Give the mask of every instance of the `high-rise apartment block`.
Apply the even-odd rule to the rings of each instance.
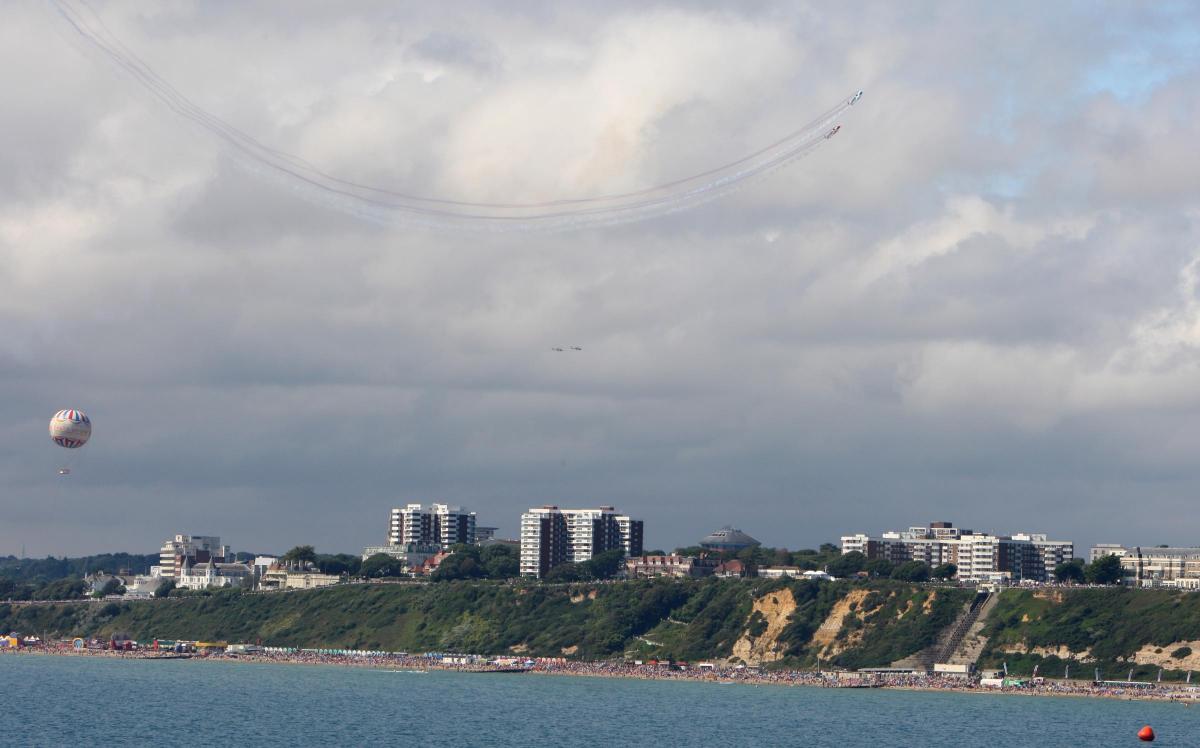
[[[178,579],[184,567],[211,562],[224,563],[233,561],[233,555],[228,545],[222,545],[218,536],[197,536],[178,534],[171,540],[166,541],[160,549],[160,559],[157,575],[166,578]]]
[[[465,510],[461,507],[435,503],[425,507],[418,503],[391,509],[388,536],[388,545],[397,546],[413,543],[425,545],[438,544],[446,547],[457,544],[474,544],[476,540],[476,514]]]
[[[860,534],[841,537],[842,553],[858,551],[869,559],[882,558],[897,564],[916,560],[934,566],[952,562],[957,568],[957,578],[964,581],[1029,580],[1043,582],[1052,580],[1055,566],[1073,559],[1074,547],[1073,542],[1049,540],[1045,534],[1020,533],[1004,536],[958,528],[947,522],[935,522],[925,527],[911,527],[907,530],[885,532],[877,537]]]
[[[595,555],[614,549],[621,549],[627,557],[642,555],[643,522],[617,513],[613,507],[607,506],[591,509],[561,509],[556,506],[547,505],[539,508],[532,508],[522,516],[520,538],[520,569],[523,576],[542,577],[555,566],[565,563],[576,563],[589,560]]]

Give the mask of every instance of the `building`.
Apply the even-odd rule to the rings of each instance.
[[[161,577],[157,577],[149,575],[135,575],[125,586],[125,592],[124,597],[128,599],[148,599],[153,598],[164,581]]]
[[[248,587],[252,586],[254,577],[252,567],[242,563],[227,563],[215,561],[205,561],[193,565],[185,559],[175,579],[177,587],[195,590],[240,586]]]
[[[405,543],[407,544],[370,547],[363,548],[362,558],[364,562],[372,556],[382,554],[401,561],[406,571],[411,571],[415,568],[422,567],[428,559],[442,551],[442,546],[430,543],[423,544],[419,543]]]
[[[1024,580],[1039,582],[1052,581],[1055,567],[1073,559],[1074,547],[1072,542],[1051,540],[1044,534],[1020,533],[1004,536],[954,527],[950,522],[934,522],[927,526],[913,526],[904,531],[888,531],[875,538],[862,533],[842,537],[842,553],[859,552],[869,559],[885,559],[895,564],[918,561],[934,566],[948,563],[957,566],[957,578],[962,581],[1017,582]]]
[[[89,574],[84,577],[83,581],[89,595],[95,595],[103,590],[110,582],[114,580],[128,591],[129,586],[135,583],[136,576],[129,574],[110,575],[105,572],[101,571],[94,574]]]
[[[711,533],[701,540],[699,545],[706,550],[717,552],[737,552],[746,548],[758,546],[762,544],[752,537],[738,529],[726,526]]]
[[[1200,586],[1200,548],[1163,546],[1149,547],[1126,547],[1110,544],[1103,544],[1090,549],[1093,559],[1111,555],[1117,556],[1120,560],[1124,578],[1128,583],[1145,587],[1168,587],[1190,589]]]
[[[652,578],[656,577],[695,578],[712,575],[720,562],[717,558],[671,555],[642,555],[626,559],[626,573],[629,578]]]
[[[628,556],[642,556],[643,522],[618,513],[612,506],[604,506],[593,509],[561,509],[553,504],[537,508],[532,508],[521,517],[520,569],[522,575],[541,578],[555,566],[565,563],[580,563],[608,550],[620,549]]]
[[[774,567],[760,567],[757,571],[757,576],[761,578],[797,578],[802,576],[802,571],[799,567],[791,566],[778,566]]]
[[[1124,556],[1128,553],[1128,549],[1118,544],[1098,544],[1090,549],[1089,558],[1089,563],[1093,563],[1103,557],[1109,555],[1114,555],[1120,557]]]
[[[714,576],[721,578],[744,578],[751,575],[752,569],[748,565],[741,561],[736,559],[732,559],[721,563],[714,569]]]
[[[310,589],[335,585],[342,581],[339,575],[326,574],[313,570],[305,570],[291,569],[277,565],[264,573],[259,581],[259,588],[266,590],[293,590]]]
[[[762,567],[758,569],[757,576],[761,578],[798,578],[813,581],[829,581],[834,578],[824,571],[810,570],[801,570],[800,568],[792,566],[780,566],[776,567]]]
[[[495,538],[498,528],[494,527],[476,526],[475,531],[475,542],[478,544],[482,544],[487,541]]]
[[[174,539],[166,541],[160,549],[160,564],[156,568],[160,577],[167,578],[178,578],[184,564],[194,565],[211,561],[222,563],[233,561],[233,555],[228,545],[222,545],[218,536],[196,536],[177,534]]]
[[[253,575],[255,580],[259,580],[266,572],[279,563],[278,557],[270,556],[256,556],[253,561],[252,565]]]
[[[410,543],[429,544],[439,544],[446,547],[456,544],[474,544],[476,540],[476,516],[474,512],[468,512],[461,507],[442,504],[432,504],[428,507],[416,503],[392,509],[390,513],[387,545],[398,546]]]

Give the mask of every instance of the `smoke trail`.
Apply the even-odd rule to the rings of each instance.
[[[240,164],[260,176],[297,192],[304,197],[375,223],[492,230],[550,230],[624,223],[682,211],[729,193],[810,154],[826,142],[837,119],[857,100],[849,97],[794,132],[749,155],[693,175],[645,189],[582,198],[523,203],[484,203],[429,197],[378,188],[331,175],[299,157],[268,146],[192,102],[122,43],[83,0],[48,0],[57,12],[81,39],[140,84],[158,102],[217,138]]]

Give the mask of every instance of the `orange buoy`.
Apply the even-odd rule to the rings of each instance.
[[[1151,726],[1145,724],[1139,731],[1137,735],[1140,740],[1147,742],[1151,742],[1155,740],[1155,733]]]

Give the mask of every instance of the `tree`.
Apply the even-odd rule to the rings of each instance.
[[[348,574],[352,576],[358,575],[362,561],[358,555],[340,553],[331,555],[323,554],[318,556],[316,562],[319,569],[325,574]]]
[[[69,577],[55,580],[33,590],[30,597],[35,600],[55,600],[76,599],[85,597],[86,586],[82,579]]]
[[[1090,583],[1104,585],[1118,583],[1123,575],[1120,560],[1116,555],[1105,555],[1088,565],[1085,570],[1085,578]]]
[[[1086,579],[1084,567],[1082,561],[1078,560],[1062,563],[1056,566],[1053,573],[1056,581],[1062,583],[1081,583]]]
[[[931,577],[942,580],[948,580],[954,578],[957,573],[957,566],[952,563],[944,563],[932,568]]]
[[[890,576],[894,569],[893,563],[886,559],[879,558],[866,561],[864,568],[872,577],[886,577]]]
[[[510,546],[502,544],[495,544],[483,548],[479,555],[487,577],[491,579],[509,579],[519,575],[519,558],[517,550]]]
[[[910,561],[896,567],[892,572],[891,578],[902,581],[913,582],[925,582],[929,580],[931,572],[929,565],[919,561]]]
[[[313,545],[300,545],[293,548],[284,554],[281,559],[286,564],[296,564],[302,566],[316,562],[317,556]]]
[[[102,598],[111,595],[117,595],[124,594],[125,589],[119,577],[110,577],[101,587],[93,592],[93,597]]]
[[[585,563],[587,572],[592,578],[601,579],[609,579],[614,577],[624,570],[625,555],[622,549],[612,549],[595,555]]]
[[[772,565],[779,566],[788,566],[792,565],[792,554],[786,549],[782,548],[778,548],[771,551],[772,556],[771,561]]]
[[[546,582],[555,583],[563,583],[584,581],[590,577],[584,568],[584,564],[568,562],[552,567],[547,573],[544,578]]]
[[[400,577],[404,571],[400,561],[384,553],[379,553],[371,556],[360,564],[358,573],[362,576],[368,578]]]
[[[486,574],[481,561],[479,547],[459,544],[452,547],[452,553],[443,560],[430,578],[436,581],[481,578]]]
[[[841,555],[829,562],[827,569],[829,574],[835,577],[848,577],[853,576],[864,569],[866,558],[861,552],[853,551]]]
[[[172,590],[176,589],[176,583],[174,579],[164,579],[159,585],[154,594],[155,598],[165,598],[169,596]]]
[[[820,553],[825,554],[831,554],[838,553],[840,550],[839,546],[831,543],[822,543],[819,547]]]

